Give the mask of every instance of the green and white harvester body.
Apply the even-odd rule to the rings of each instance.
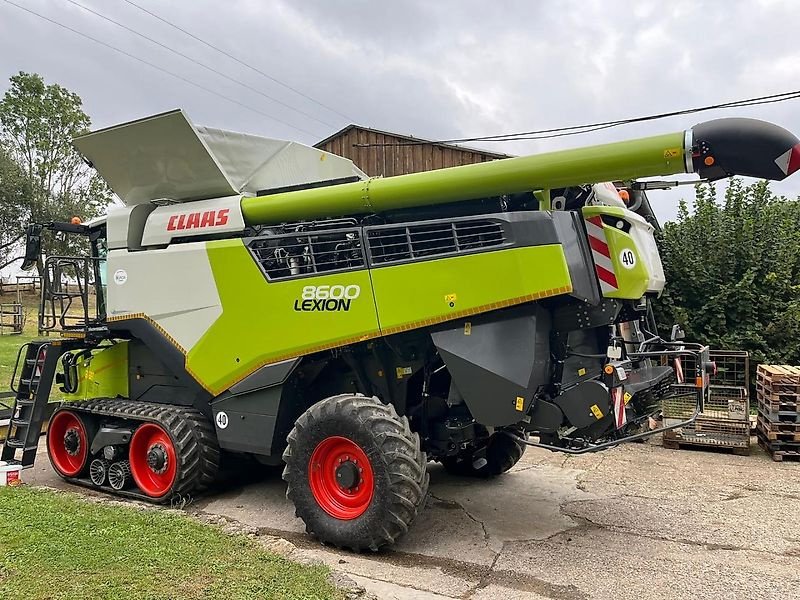
[[[124,204],[98,221],[33,224],[28,229],[27,264],[40,262],[40,235],[49,230],[88,239],[86,256],[46,257],[40,327],[55,333],[21,348],[14,382],[17,398],[2,458],[32,466],[53,386],[63,401],[51,416],[46,445],[53,468],[68,481],[160,502],[187,499],[214,486],[220,468],[237,456],[284,467],[287,492],[309,532],[323,541],[355,549],[376,549],[393,543],[412,523],[428,489],[428,460],[464,476],[493,477],[511,468],[528,444],[570,453],[594,452],[652,434],[651,421],[674,382],[673,361],[687,354],[698,371],[683,375],[696,386],[698,411],[708,389],[708,347],[658,336],[650,305],[665,285],[650,208],[642,178],[692,172],[711,180],[737,174],[781,180],[800,167],[798,139],[775,125],[748,119],[717,119],[674,134],[388,178],[368,178],[349,160],[303,145],[193,126],[181,111],[175,111],[88,134],[74,141],[78,150],[99,171]]]

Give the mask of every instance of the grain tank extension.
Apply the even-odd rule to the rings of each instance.
[[[429,460],[463,476],[496,477],[512,467],[529,444],[567,453],[595,452],[654,433],[647,425],[674,381],[673,360],[689,354],[698,371],[683,374],[695,383],[698,410],[708,392],[709,348],[657,334],[650,303],[664,289],[664,274],[653,234],[656,224],[641,179],[690,172],[710,181],[736,174],[781,180],[800,168],[799,139],[778,126],[750,119],[719,119],[666,135],[389,178],[368,178],[347,159],[299,144],[195,126],[179,110],[88,134],[74,141],[77,148],[107,181],[124,203],[97,222],[32,224],[28,229],[27,266],[39,259],[42,231],[51,230],[85,238],[85,256],[47,256],[39,327],[61,334],[22,346],[14,378],[16,402],[3,458],[32,467],[48,397],[54,385],[65,400],[51,418],[46,447],[53,467],[66,481],[162,503],[213,489],[223,455],[243,454],[267,464],[285,464],[286,493],[313,536],[342,547],[374,550],[393,543],[413,522],[427,492]]]

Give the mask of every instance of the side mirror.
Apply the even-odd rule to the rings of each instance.
[[[685,333],[682,329],[679,324],[675,324],[672,328],[671,333],[670,340],[674,342],[674,341],[683,340],[685,337]]]
[[[27,229],[26,236],[25,255],[21,268],[26,271],[31,269],[36,266],[41,254],[41,234],[43,226],[39,224],[30,224]]]

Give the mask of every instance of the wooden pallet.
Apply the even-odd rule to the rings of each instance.
[[[758,397],[766,401],[780,400],[797,403],[800,398],[800,367],[784,365],[759,365],[757,370],[756,391]]]
[[[764,396],[760,394],[757,394],[757,404],[764,407],[765,410],[775,412],[779,411],[790,412],[800,412],[800,403],[796,400],[800,400],[800,397],[795,399],[789,400],[781,396]]]
[[[793,384],[783,384],[767,385],[761,382],[756,382],[756,396],[766,402],[776,401],[797,404],[800,400],[800,387]]]
[[[673,439],[668,439],[665,437],[662,442],[663,447],[668,449],[677,450],[683,449],[708,451],[710,449],[716,449],[728,451],[735,455],[742,456],[749,456],[750,452],[749,446],[741,446],[714,444],[697,443],[681,441]]]
[[[763,413],[759,412],[758,417],[758,421],[764,430],[800,433],[800,423],[795,422],[775,421],[769,420]]]
[[[800,367],[784,365],[758,365],[757,370],[757,378],[762,381],[772,383],[791,383],[800,384]]]
[[[757,404],[758,412],[767,420],[773,422],[784,422],[791,423],[800,422],[800,412],[797,406],[785,404],[768,404],[759,400]]]
[[[759,445],[769,454],[773,461],[780,462],[785,459],[792,460],[800,460],[800,444],[795,443],[791,444],[783,444],[774,442],[764,439],[762,435],[758,435],[757,437]]]
[[[765,420],[763,416],[759,415],[758,422],[757,431],[771,441],[800,442],[800,423],[773,422]]]

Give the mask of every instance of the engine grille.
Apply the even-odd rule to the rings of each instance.
[[[501,223],[484,219],[409,225],[376,228],[368,231],[368,241],[373,264],[379,265],[422,259],[434,256],[453,255],[499,246],[506,242],[504,230]]]
[[[306,275],[359,269],[365,267],[365,259],[359,230],[332,231],[284,234],[253,239],[249,244],[249,249],[268,277],[273,280]]]

